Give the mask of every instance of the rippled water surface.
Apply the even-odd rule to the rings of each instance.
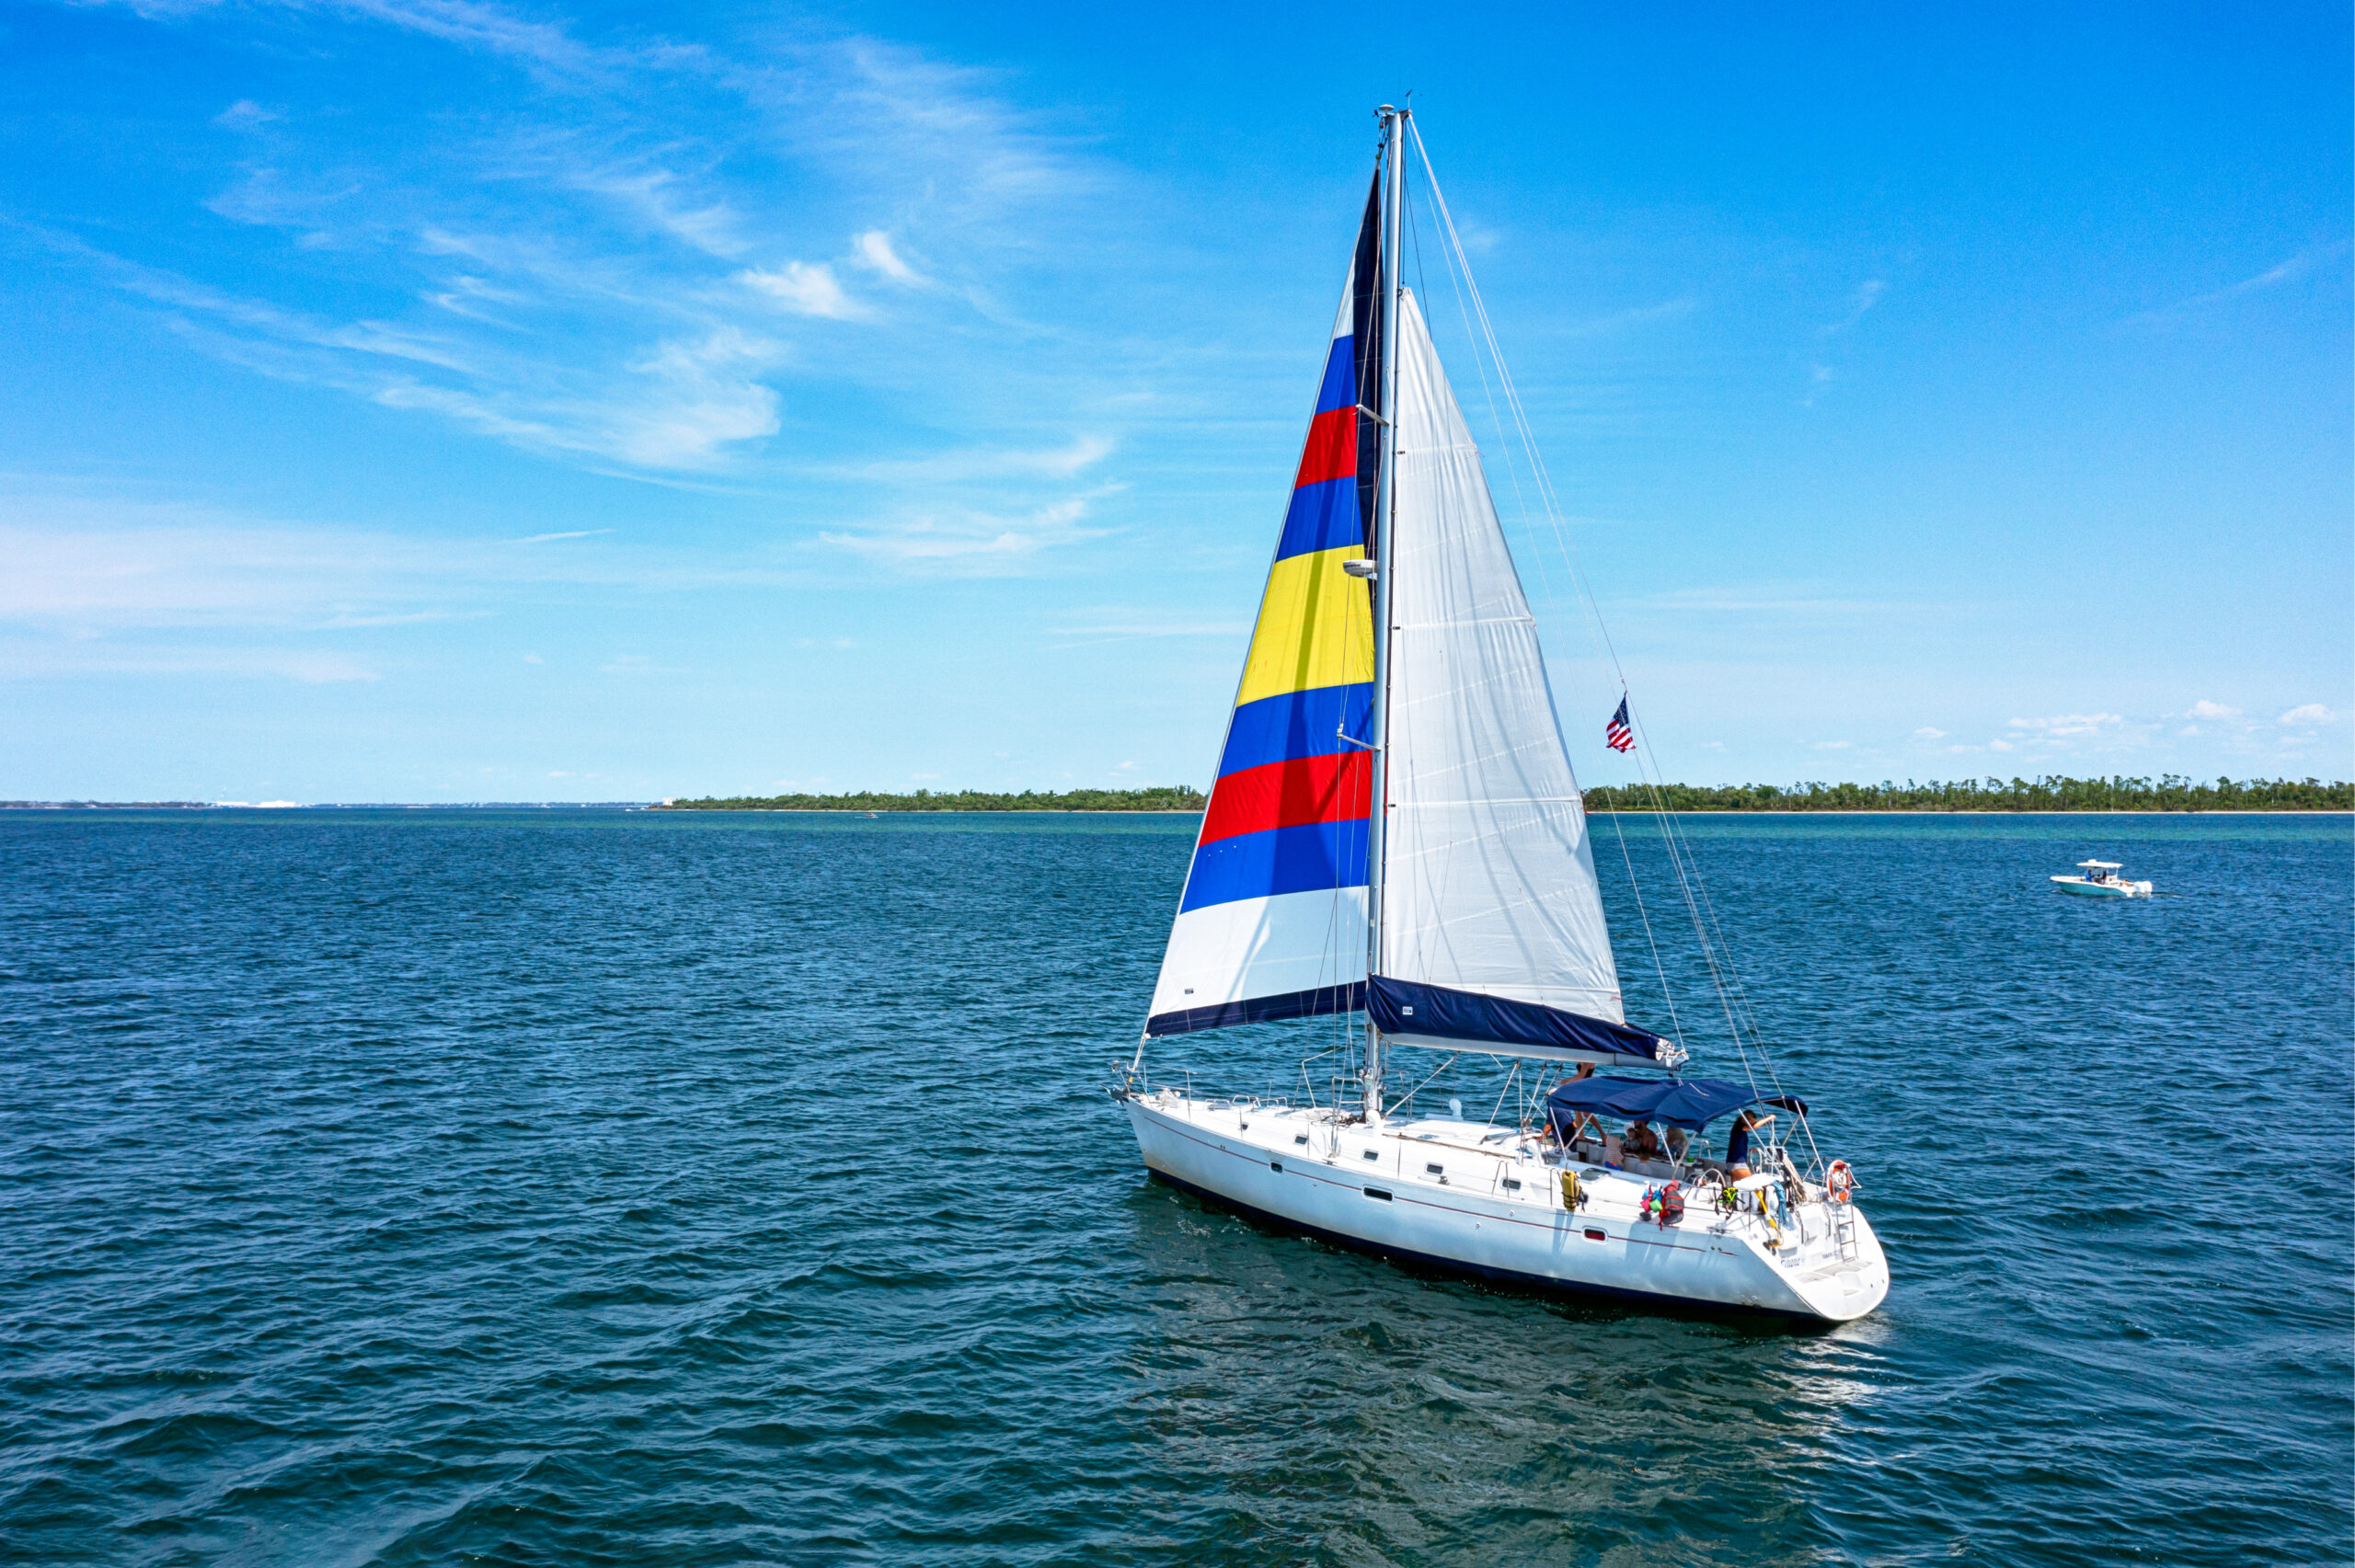
[[[1190,843],[1192,818],[847,818],[420,811],[0,818],[0,1555],[11,1562],[162,1563],[2338,1563],[2350,1559],[2350,834],[2346,818],[1700,818],[1690,832],[1786,1079],[1858,1170],[1897,1277],[1881,1312],[1827,1333],[1563,1302],[1427,1276],[1256,1228],[1147,1181],[1105,1085],[1133,1041]],[[1698,1070],[1730,1068],[1649,824],[1627,818],[1627,850]],[[1207,1085],[1284,1090],[1313,1024],[1193,1037],[1155,1059]],[[1597,830],[1632,1016],[1667,1016],[1612,827]],[[2045,876],[2097,852],[2157,881],[2165,898],[2118,904],[2058,897]],[[1475,1062],[1431,1087],[1485,1108],[1499,1070]]]

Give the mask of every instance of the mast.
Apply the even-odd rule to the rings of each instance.
[[[1376,496],[1373,622],[1374,629],[1374,688],[1370,717],[1371,762],[1367,972],[1369,982],[1381,967],[1387,791],[1388,719],[1390,683],[1392,545],[1398,432],[1396,394],[1398,344],[1397,315],[1400,279],[1397,262],[1405,113],[1385,103],[1377,109],[1384,137],[1383,237],[1380,262],[1380,306],[1383,333],[1381,417],[1384,429]],[[1382,1116],[1383,1040],[1369,1011],[1363,1078],[1363,1114],[1370,1123]]]

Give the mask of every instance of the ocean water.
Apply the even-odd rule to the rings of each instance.
[[[2355,870],[2346,818],[1699,818],[1688,831],[1785,1084],[1809,1097],[1893,1256],[1894,1289],[1872,1318],[1829,1331],[1560,1300],[1430,1276],[1258,1228],[1146,1180],[1106,1085],[1132,1044],[1189,846],[1191,818],[676,817],[601,811],[0,816],[0,1559],[21,1563],[2165,1564],[2344,1563],[2352,1556]],[[1702,1071],[1734,1068],[1651,822],[1597,825],[1631,1016],[1680,1022]],[[1298,1089],[1307,1024],[1199,1036],[1155,1051],[1154,1070],[1243,1090]],[[2059,897],[2044,878],[2097,852],[2157,881],[2165,897],[2114,904]],[[1485,1109],[1500,1070],[1466,1060],[1422,1092]]]

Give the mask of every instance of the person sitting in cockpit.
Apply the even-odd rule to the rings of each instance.
[[[1662,1157],[1663,1150],[1659,1139],[1648,1123],[1631,1120],[1622,1141],[1623,1155],[1627,1158],[1648,1160],[1657,1160]]]

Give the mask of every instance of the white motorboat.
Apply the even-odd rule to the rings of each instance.
[[[2121,878],[2122,864],[2096,860],[2078,863],[2082,876],[2055,876],[2051,878],[2063,892],[2084,896],[2108,898],[2153,897],[2154,891],[2151,881],[2131,881]]]
[[[1384,107],[1383,141],[1309,432],[1143,1039],[1115,1089],[1153,1175],[1227,1207],[1350,1246],[1502,1281],[1659,1301],[1846,1321],[1874,1310],[1889,1289],[1889,1266],[1844,1162],[1821,1159],[1804,1103],[1780,1093],[1737,993],[1723,1010],[1740,1058],[1741,1081],[1679,1077],[1684,1047],[1626,1021],[1579,788],[1558,728],[1535,628],[1474,444],[1396,257],[1409,117]],[[1203,1030],[1299,1019],[1352,1065],[1327,1101],[1302,1064],[1303,1102],[1200,1094],[1148,1070],[1145,1045]],[[1498,1058],[1505,1081],[1488,1121],[1419,1113],[1413,1093],[1394,1096],[1387,1070],[1398,1047]],[[1427,195],[1453,264],[1471,280],[1434,180]],[[1578,1069],[1548,1091],[1523,1070],[1531,1063]],[[1721,986],[1731,970],[1688,898]],[[1607,737],[1633,744],[1623,704]],[[1730,1135],[1714,1156],[1706,1129],[1723,1121]],[[1526,432],[1509,379],[1501,380],[1517,428]]]

